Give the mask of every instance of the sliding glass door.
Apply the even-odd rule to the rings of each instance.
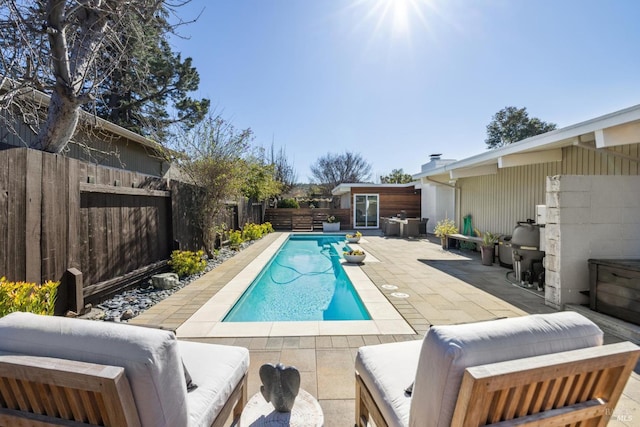
[[[354,228],[379,228],[379,211],[378,194],[354,194]]]

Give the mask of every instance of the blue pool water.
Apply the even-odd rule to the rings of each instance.
[[[340,262],[342,251],[347,250],[344,235],[291,235],[275,255],[264,268],[225,317],[222,322],[283,321],[361,320],[370,320],[370,316],[348,278]]]

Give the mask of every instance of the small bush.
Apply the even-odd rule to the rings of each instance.
[[[238,230],[234,230],[229,232],[229,241],[230,247],[237,250],[244,241],[243,237],[242,236],[242,232]]]
[[[266,222],[260,225],[263,229],[263,234],[273,233],[274,231],[274,229],[271,223],[270,222]]]
[[[53,315],[59,282],[48,281],[40,285],[34,283],[20,282],[10,282],[4,277],[0,277],[0,317],[4,316],[9,313],[19,311],[45,315]]]
[[[256,224],[252,223],[249,223],[244,226],[242,233],[243,240],[255,240],[259,239],[264,236],[264,231],[261,225]]]
[[[206,260],[203,259],[204,253],[202,250],[196,251],[198,252],[174,250],[171,255],[171,259],[169,263],[175,273],[181,277],[199,273],[203,271],[207,265]]]
[[[290,198],[288,199],[284,199],[279,201],[277,207],[280,208],[296,208],[296,209],[300,208],[299,204],[296,199]]]
[[[267,222],[262,224],[248,223],[243,227],[242,234],[243,241],[250,240],[256,240],[261,238],[268,233],[275,232],[270,222]]]

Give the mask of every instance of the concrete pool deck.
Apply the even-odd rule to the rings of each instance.
[[[485,320],[500,317],[511,317],[529,314],[554,312],[537,293],[510,285],[504,278],[508,270],[497,265],[482,266],[478,254],[467,251],[443,251],[435,240],[390,238],[368,234],[361,247],[380,261],[367,263],[358,268],[374,283],[413,329],[416,333],[405,334],[377,335],[373,334],[347,335],[337,330],[335,334],[314,336],[302,333],[290,336],[266,336],[194,337],[189,340],[243,346],[250,349],[249,396],[259,391],[260,382],[257,369],[264,363],[282,363],[295,366],[301,371],[302,387],[318,399],[325,415],[325,426],[353,426],[355,419],[355,399],[354,363],[357,350],[360,346],[380,343],[420,339],[431,324],[446,324]],[[275,233],[264,237],[185,288],[130,321],[132,324],[155,325],[176,330],[277,240],[284,233]],[[634,426],[640,419],[640,376],[636,370],[626,387],[622,397],[612,416],[609,426]],[[616,337],[606,333],[605,342],[621,341]],[[406,293],[408,298],[397,298],[390,295],[395,292]],[[389,290],[387,284],[398,288]]]

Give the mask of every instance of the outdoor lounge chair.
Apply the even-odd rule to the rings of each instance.
[[[133,426],[170,427],[223,425],[232,413],[238,418],[247,399],[246,380],[249,363],[249,354],[246,348],[179,341],[171,331],[121,324],[20,313],[12,313],[0,319],[0,425]],[[189,376],[196,388],[188,391]]]
[[[601,426],[606,424],[638,359],[640,348],[628,342],[602,346],[603,333],[595,324],[577,313],[563,312],[545,315],[536,315],[459,325],[433,326],[422,340],[360,347],[356,360],[356,426],[366,426],[370,419],[379,427],[388,426],[437,427],[452,426],[514,425],[541,426],[568,425]],[[410,384],[413,388],[410,394],[406,390]]]

